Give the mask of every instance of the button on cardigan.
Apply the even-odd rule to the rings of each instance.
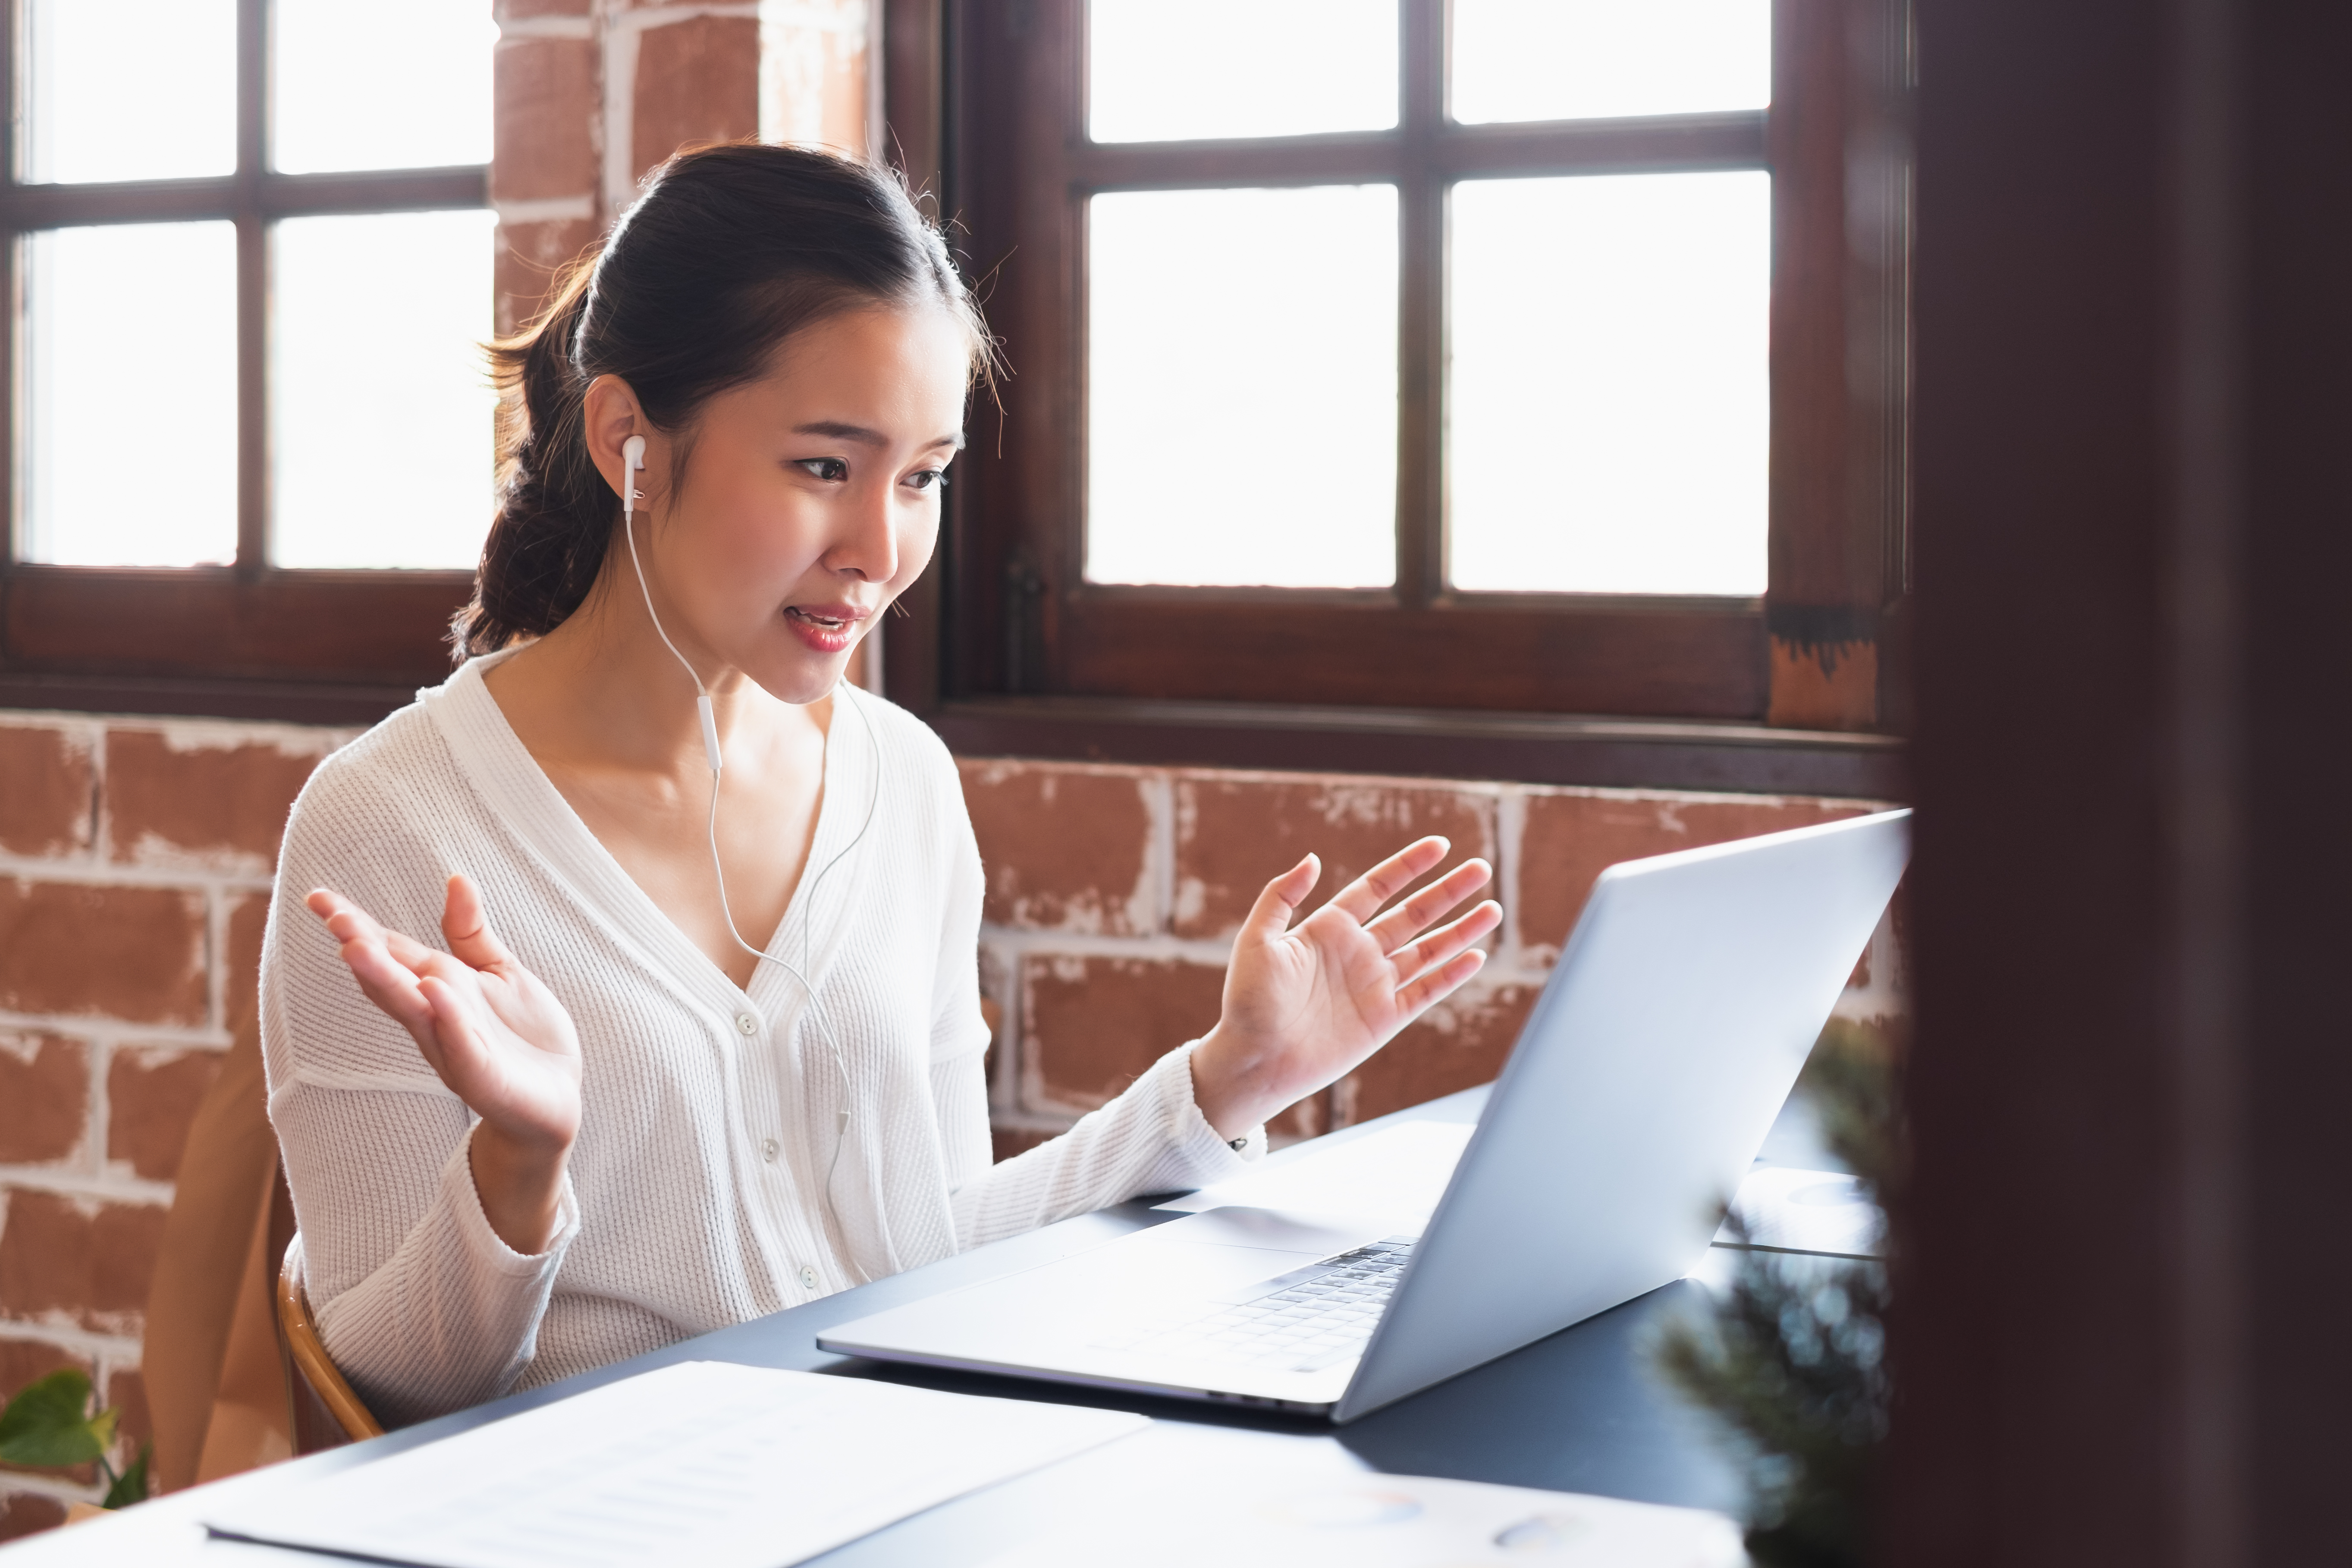
[[[1261,1131],[1239,1155],[1210,1128],[1192,1098],[1189,1044],[1171,1051],[1067,1134],[992,1165],[976,964],[982,872],[952,758],[927,726],[881,699],[844,688],[828,730],[822,802],[805,872],[747,991],[738,987],[658,910],[588,830],[515,737],[482,679],[497,655],[474,660],[320,766],[292,809],[264,946],[260,1006],[269,1097],[304,1245],[307,1285],[327,1349],[387,1424],[413,1421],[656,1348],[1142,1193],[1195,1186],[1233,1174],[1264,1146]],[[457,871],[476,881],[497,934],[570,1010],[583,1049],[583,1114],[551,1241],[535,1257],[514,1253],[488,1226],[470,1177],[467,1108],[436,1079],[406,1033],[366,1001],[303,896],[333,886],[388,926],[437,948],[446,878]]]

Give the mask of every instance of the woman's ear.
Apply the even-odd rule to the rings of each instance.
[[[642,468],[635,478],[637,490],[648,496],[658,493],[657,480],[666,475],[667,445],[645,416],[635,394],[626,382],[616,375],[607,374],[595,378],[587,390],[583,405],[583,435],[592,460],[616,497],[622,495],[629,478],[625,472],[624,444],[632,437],[645,437],[646,446]]]

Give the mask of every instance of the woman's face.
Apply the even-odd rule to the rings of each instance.
[[[715,396],[704,405],[692,434],[682,485],[666,496],[648,484],[637,540],[664,615],[684,622],[668,629],[707,679],[732,668],[787,703],[811,703],[833,689],[853,648],[927,563],[936,542],[943,471],[962,443],[961,420],[968,382],[968,339],[945,310],[869,308],[832,317],[791,337],[761,379]],[[677,445],[660,441],[647,453],[648,479],[671,470]]]

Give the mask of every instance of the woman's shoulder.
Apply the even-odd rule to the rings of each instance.
[[[453,805],[450,795],[464,788],[448,748],[422,700],[400,709],[320,762],[296,799],[288,826],[289,840],[359,833],[376,835],[446,818]]]
[[[887,698],[860,689],[853,700],[870,729],[887,771],[912,773],[932,788],[943,786],[961,794],[956,761],[936,731],[923,720]]]

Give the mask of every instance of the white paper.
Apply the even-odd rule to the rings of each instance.
[[[784,1568],[943,1502],[1149,1426],[1145,1417],[1122,1413],[941,1393],[852,1378],[696,1361],[660,1369],[331,1476],[314,1486],[205,1520],[224,1534],[441,1568],[511,1568],[689,1563],[698,1568]]]
[[[1885,1216],[1853,1176],[1843,1173],[1782,1167],[1759,1167],[1742,1182],[1734,1207],[1747,1226],[1748,1247],[1872,1258],[1882,1254]],[[1718,1245],[1739,1246],[1727,1227],[1716,1237]]]
[[[987,1568],[1292,1568],[1338,1563],[1351,1568],[1462,1568],[1480,1563],[1580,1568],[1743,1568],[1748,1561],[1738,1525],[1718,1513],[1466,1481],[1370,1474],[1343,1480],[1305,1467],[1279,1467],[1274,1474],[1171,1476],[1168,1503],[1120,1519],[1089,1518],[989,1559]]]
[[[1376,1217],[1401,1225],[1423,1226],[1435,1207],[1475,1127],[1471,1123],[1412,1121],[1267,1168],[1262,1168],[1156,1206],[1162,1210],[1193,1213],[1230,1206],[1274,1209],[1294,1214]]]

